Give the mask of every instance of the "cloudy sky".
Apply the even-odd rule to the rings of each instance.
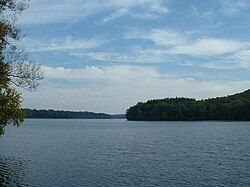
[[[128,107],[140,101],[145,101],[149,99],[181,96],[196,98],[205,98],[233,94],[250,88],[250,0],[212,0],[206,1],[194,0],[53,0],[31,0],[29,8],[23,12],[19,22],[26,36],[21,42],[25,49],[30,52],[30,58],[42,65],[46,78],[41,84],[37,91],[31,93],[23,91],[24,102],[23,107],[43,109],[83,110],[112,113],[124,113]]]

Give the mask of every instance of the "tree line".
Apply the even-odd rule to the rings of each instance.
[[[125,118],[125,115],[120,114],[114,115],[102,113],[97,113],[85,111],[83,112],[64,111],[56,110],[45,110],[27,109],[23,109],[24,113],[26,114],[26,118],[44,118],[63,119],[112,119]]]
[[[240,120],[244,121],[245,120],[250,121],[250,88],[249,90],[233,95],[224,97],[220,97],[209,99],[201,100],[197,100],[189,98],[168,98],[156,100],[150,100],[144,103],[140,102],[134,106],[130,107],[126,112],[126,118],[129,120],[162,121],[169,120],[177,121],[186,120]]]

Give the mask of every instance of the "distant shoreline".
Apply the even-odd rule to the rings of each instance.
[[[76,112],[72,111],[54,110],[48,109],[50,110],[46,110],[40,109],[42,110],[32,109],[23,109],[26,115],[26,119],[126,119],[125,116],[125,114],[115,114],[97,113],[85,111],[84,112],[80,111]]]
[[[125,118],[27,118],[26,116],[25,120],[28,119],[32,119],[49,120],[61,120],[59,119],[68,120],[120,120],[125,120],[129,122],[175,122],[173,123],[178,122],[250,122],[250,120],[158,120],[160,121],[152,120],[128,120]]]
[[[40,120],[45,119],[61,119],[70,120],[74,119],[79,120],[83,119],[84,121],[84,119],[88,120],[92,120],[93,119],[93,120],[97,119],[98,121],[98,119],[103,120],[118,119],[122,119],[127,120],[126,118],[31,118],[26,117],[25,119],[42,119]]]

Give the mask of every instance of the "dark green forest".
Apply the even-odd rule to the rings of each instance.
[[[100,113],[86,112],[88,111],[80,112],[66,111],[62,111],[56,110],[58,111],[52,110],[45,110],[27,109],[23,109],[26,115],[26,118],[46,118],[65,119],[112,119],[125,118],[125,115],[121,114],[112,115],[110,114]]]
[[[127,120],[133,120],[156,121],[167,121],[202,120],[231,120],[250,121],[250,89],[247,91],[233,95],[202,100],[197,100],[189,98],[168,98],[156,100],[150,100],[144,103],[140,102],[134,106],[130,107],[126,112],[126,116]]]

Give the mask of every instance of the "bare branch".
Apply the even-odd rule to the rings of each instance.
[[[16,86],[21,87],[30,91],[34,91],[37,87],[39,84],[38,82],[43,79],[44,79],[44,75],[40,65],[30,63],[27,61],[23,61],[14,66],[12,71],[9,75],[10,78],[11,76],[11,82],[15,84]]]

